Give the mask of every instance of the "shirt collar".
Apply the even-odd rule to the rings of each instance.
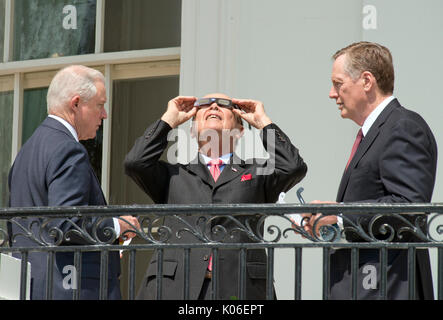
[[[227,154],[223,155],[218,159],[222,160],[223,164],[225,165],[229,163],[231,156],[232,158],[232,153]],[[209,161],[210,161],[213,159],[205,155],[201,154],[202,157],[206,165],[208,165]]]
[[[390,102],[396,98],[394,96],[390,96],[381,102],[368,116],[363,124],[362,129],[363,136],[367,136],[366,135],[373,124],[381,113]]]
[[[75,130],[72,126],[71,124],[70,124],[64,119],[55,115],[51,115],[53,114],[47,116],[50,117],[58,121],[64,125],[70,132],[73,136],[78,143],[79,141],[78,136]]]

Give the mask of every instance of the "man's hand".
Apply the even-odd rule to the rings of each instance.
[[[124,237],[125,239],[123,240],[131,239],[135,237],[137,233],[131,232],[127,232],[125,231],[132,230],[140,230],[141,228],[139,222],[137,218],[132,216],[119,216],[118,220],[120,227],[120,236]]]
[[[320,213],[321,214],[302,214],[304,218],[305,217],[306,217],[304,221],[306,221],[303,226],[305,231],[309,233],[312,236],[314,236],[314,224],[316,229],[315,231],[317,236],[321,235],[320,234],[319,230],[322,226],[327,225],[331,225],[337,223],[337,217],[334,215],[330,215],[324,216],[324,215]],[[337,204],[337,202],[325,201],[313,200],[315,201],[310,202],[310,204]],[[308,219],[309,216],[309,221]]]
[[[160,119],[170,124],[171,128],[175,128],[190,119],[195,115],[197,111],[197,107],[194,107],[194,104],[197,99],[196,97],[186,96],[179,96],[174,98],[168,102],[167,110]]]
[[[264,106],[262,102],[254,100],[238,99],[232,99],[232,102],[238,105],[242,110],[233,109],[234,114],[235,113],[254,127],[260,130],[271,123],[272,123],[271,119],[267,116],[264,110]]]

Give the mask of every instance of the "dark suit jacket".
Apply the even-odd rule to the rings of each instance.
[[[270,156],[275,158],[275,170],[267,175],[259,175],[257,169],[266,167],[267,163],[259,164],[256,160],[249,162],[242,161],[235,155],[225,167],[216,183],[205,165],[199,158],[189,164],[171,164],[158,160],[167,146],[167,135],[171,128],[166,122],[159,120],[149,127],[143,136],[137,139],[134,146],[125,159],[125,171],[152,199],[155,203],[180,204],[252,203],[276,203],[280,192],[289,190],[305,176],[307,167],[297,150],[291,143],[288,137],[273,123],[262,130],[262,138],[265,149],[268,144],[269,130],[275,130],[275,153]],[[184,275],[183,268],[183,250],[165,250],[163,266],[163,299],[182,299]],[[265,299],[266,283],[266,255],[264,250],[248,250],[246,260],[246,299]],[[239,296],[238,285],[239,259],[237,250],[220,250],[218,267],[220,276],[218,298],[225,299]],[[190,299],[197,299],[201,289],[210,254],[210,249],[192,249],[190,256]],[[157,259],[154,255],[140,289],[139,298],[153,300],[156,296]],[[165,218],[164,225],[171,228],[173,237],[170,242],[196,243],[200,241],[188,232],[182,232],[180,240],[175,237],[176,232],[187,227],[175,218]],[[226,237],[225,242],[252,242],[244,232],[237,232],[232,240]],[[225,218],[219,218],[210,225],[222,225],[230,232],[234,226],[233,222]],[[259,220],[254,216],[237,217],[243,224],[247,218],[251,218],[250,222],[254,230]],[[182,217],[194,227],[197,222],[197,217]],[[242,177],[250,174],[251,179],[242,182]]]
[[[436,173],[437,153],[436,142],[430,129],[424,120],[416,113],[406,109],[399,104],[398,100],[394,99],[387,106],[376,120],[360,144],[348,168],[344,173],[337,194],[337,202],[377,202],[381,203],[416,202],[431,202]],[[388,299],[407,299],[407,250],[393,250],[389,254],[388,262],[390,271],[388,281]],[[417,250],[417,293],[419,298],[433,298],[428,251],[427,250]],[[412,234],[405,232],[399,237],[399,232],[406,224],[393,216],[387,216],[375,222],[371,230],[377,239],[387,239],[390,233],[383,235],[380,231],[381,224],[387,223],[395,229],[394,242],[412,242],[420,240]],[[340,255],[345,253],[338,249],[334,257],[330,257],[337,262],[332,264],[337,267],[332,276],[332,298],[347,298],[350,291],[345,289],[342,284],[334,283],[343,281],[343,272],[348,267],[342,266],[344,261],[337,261]],[[345,215],[354,223],[359,223],[367,233],[373,214]],[[361,266],[378,260],[378,252],[361,250],[360,261]],[[348,241],[365,241],[351,230],[345,234]],[[414,225],[418,217],[426,219],[426,215],[406,215],[405,217]],[[369,295],[364,289],[360,288],[361,297],[375,297],[376,290]],[[349,228],[350,224],[345,219],[344,226]],[[340,265],[343,270],[337,270]],[[424,229],[427,223],[423,222]]]
[[[16,158],[9,174],[10,206],[13,207],[106,205],[105,199],[97,179],[90,164],[88,154],[83,145],[77,142],[67,128],[57,120],[47,117],[21,149]],[[34,247],[40,245],[30,237],[24,236],[19,224],[28,230],[32,227],[33,236],[39,239],[41,231],[45,242],[54,243],[48,233],[51,227],[59,228],[65,233],[74,228],[67,219],[54,219],[45,227],[43,218],[30,218],[28,219],[14,219],[14,223],[9,223],[11,247]],[[81,299],[97,299],[99,290],[100,258],[100,253],[96,252],[82,253],[82,268]],[[31,264],[31,299],[45,299],[47,267],[47,254],[42,252],[31,252],[28,257]],[[67,266],[74,266],[73,253],[62,252],[55,254],[53,286],[53,299],[72,299],[73,291],[63,287],[63,279],[67,276],[72,276],[69,268],[62,270]],[[109,298],[120,298],[120,291],[117,278],[120,272],[120,264],[118,252],[110,252],[109,259]],[[74,218],[69,220],[80,226],[84,225],[91,236],[91,229],[96,218],[81,219]],[[71,234],[68,242],[65,238],[61,244],[91,244],[84,238]],[[102,230],[106,227],[113,227],[112,219],[106,219],[100,226],[97,233],[101,241],[107,241]]]

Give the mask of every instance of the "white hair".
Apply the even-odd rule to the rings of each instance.
[[[47,93],[47,106],[48,114],[53,111],[62,109],[66,107],[74,96],[78,95],[82,99],[86,101],[94,97],[97,93],[96,82],[100,81],[104,83],[105,79],[102,73],[94,69],[80,65],[72,65],[59,70],[52,80]]]

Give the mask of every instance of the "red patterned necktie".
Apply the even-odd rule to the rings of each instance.
[[[357,150],[358,147],[363,137],[362,129],[360,127],[360,130],[359,130],[353,146],[352,149],[349,159],[347,163],[345,171],[348,167]]]
[[[217,180],[220,175],[220,165],[224,164],[223,163],[223,161],[219,159],[214,159],[210,161],[209,162],[210,167],[209,169],[214,179],[214,181],[218,181]],[[211,271],[212,271],[212,254],[209,259],[208,270]]]
[[[224,164],[223,163],[223,161],[219,159],[214,159],[210,161],[209,162],[210,167],[209,169],[214,179],[214,181],[218,181],[217,180],[220,175],[220,165]]]

